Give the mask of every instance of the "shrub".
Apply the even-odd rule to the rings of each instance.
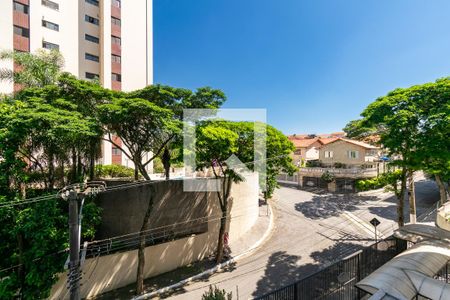
[[[335,180],[335,176],[331,173],[328,171],[327,171],[322,174],[321,179],[328,183],[330,183],[334,181]]]
[[[335,167],[333,168],[345,168],[346,165],[342,163],[338,162],[335,162],[333,166]]]
[[[210,284],[209,289],[209,291],[205,292],[202,296],[202,300],[232,300],[232,293],[227,293],[223,288],[222,290],[220,289],[216,286],[214,286],[214,289]]]
[[[164,167],[160,158],[158,157],[153,160],[153,169],[154,173],[163,173],[165,172]]]
[[[382,188],[390,184],[391,180],[390,179],[393,173],[389,172],[390,173],[385,173],[380,175],[377,177],[369,179],[362,180],[358,180],[356,183],[356,189],[359,191],[365,191]]]
[[[120,165],[97,165],[96,168],[96,176],[102,178],[107,178],[105,177],[113,178],[117,178],[134,177],[134,169]]]
[[[311,161],[306,161],[306,167],[321,167],[321,165],[320,161],[316,160],[309,160]]]

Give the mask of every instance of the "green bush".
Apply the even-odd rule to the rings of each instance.
[[[321,165],[320,161],[316,160],[309,160],[311,161],[306,161],[306,167],[321,167]]]
[[[232,292],[228,293],[224,290],[219,289],[217,286],[214,286],[214,289],[210,284],[209,289],[209,291],[208,291],[203,294],[201,299],[204,300],[232,300]]]
[[[335,162],[333,166],[335,167],[333,168],[345,168],[346,165],[342,163],[338,162]]]
[[[328,183],[334,182],[335,178],[334,174],[333,174],[328,171],[327,171],[322,174],[321,179]]]
[[[125,178],[134,177],[134,169],[120,165],[97,165],[95,169],[96,173],[96,177],[105,178]]]
[[[153,169],[154,173],[163,173],[165,172],[164,167],[160,158],[158,157],[153,160]]]
[[[363,180],[358,180],[356,183],[356,189],[359,191],[365,191],[377,189],[384,187],[390,184],[392,175],[391,173],[384,173],[374,178]]]

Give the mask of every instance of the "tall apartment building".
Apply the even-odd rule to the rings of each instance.
[[[65,70],[82,79],[90,79],[97,78],[104,87],[116,90],[130,91],[144,87],[153,83],[152,0],[0,0],[0,50],[11,50],[33,52],[40,48],[49,49],[59,49],[65,60]],[[103,164],[121,164],[132,167],[132,163],[116,148],[106,142],[103,146]],[[10,93],[14,91],[14,83],[0,82],[0,93]],[[15,68],[13,62],[0,62],[0,67],[11,69]]]

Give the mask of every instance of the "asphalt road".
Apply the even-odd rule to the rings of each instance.
[[[233,299],[247,299],[262,295],[270,291],[289,284],[355,252],[361,247],[374,242],[374,230],[369,221],[375,217],[382,223],[378,226],[378,236],[382,237],[391,235],[396,226],[396,204],[390,195],[382,192],[369,193],[364,195],[345,195],[317,194],[285,187],[278,190],[272,203],[275,219],[275,225],[271,235],[265,243],[251,255],[239,261],[232,267],[203,280],[191,283],[170,296],[171,299],[200,299],[205,290],[212,284],[233,293]],[[439,198],[435,183],[419,178],[416,184],[418,215],[426,211]]]

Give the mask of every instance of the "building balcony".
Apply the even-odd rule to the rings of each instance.
[[[120,91],[121,89],[121,82],[117,81],[114,81],[114,79],[111,83],[111,89],[113,90]]]
[[[121,11],[120,7],[114,6],[116,5],[111,5],[111,16],[116,18],[121,19]]]
[[[352,168],[337,168],[329,167],[331,168],[321,167],[308,167],[300,168],[298,172],[300,176],[304,176],[319,177],[326,172],[329,172],[337,177],[360,178],[368,178],[376,176],[384,170],[376,168],[378,167],[373,168],[369,168],[357,167],[356,166]]]
[[[118,56],[121,56],[121,45],[116,44],[112,44],[111,47],[111,53]]]
[[[116,62],[112,62],[112,66],[111,64],[112,70],[111,68],[112,73],[122,74],[121,73],[121,64]]]
[[[29,47],[29,39],[28,37],[24,37],[20,35],[14,34],[13,41],[14,49],[19,51],[28,52],[29,52],[30,48]]]
[[[117,25],[113,24],[111,26],[111,35],[118,37],[121,37],[121,27]]]
[[[29,17],[28,15],[18,11],[13,11],[13,24],[24,28],[29,28]]]

